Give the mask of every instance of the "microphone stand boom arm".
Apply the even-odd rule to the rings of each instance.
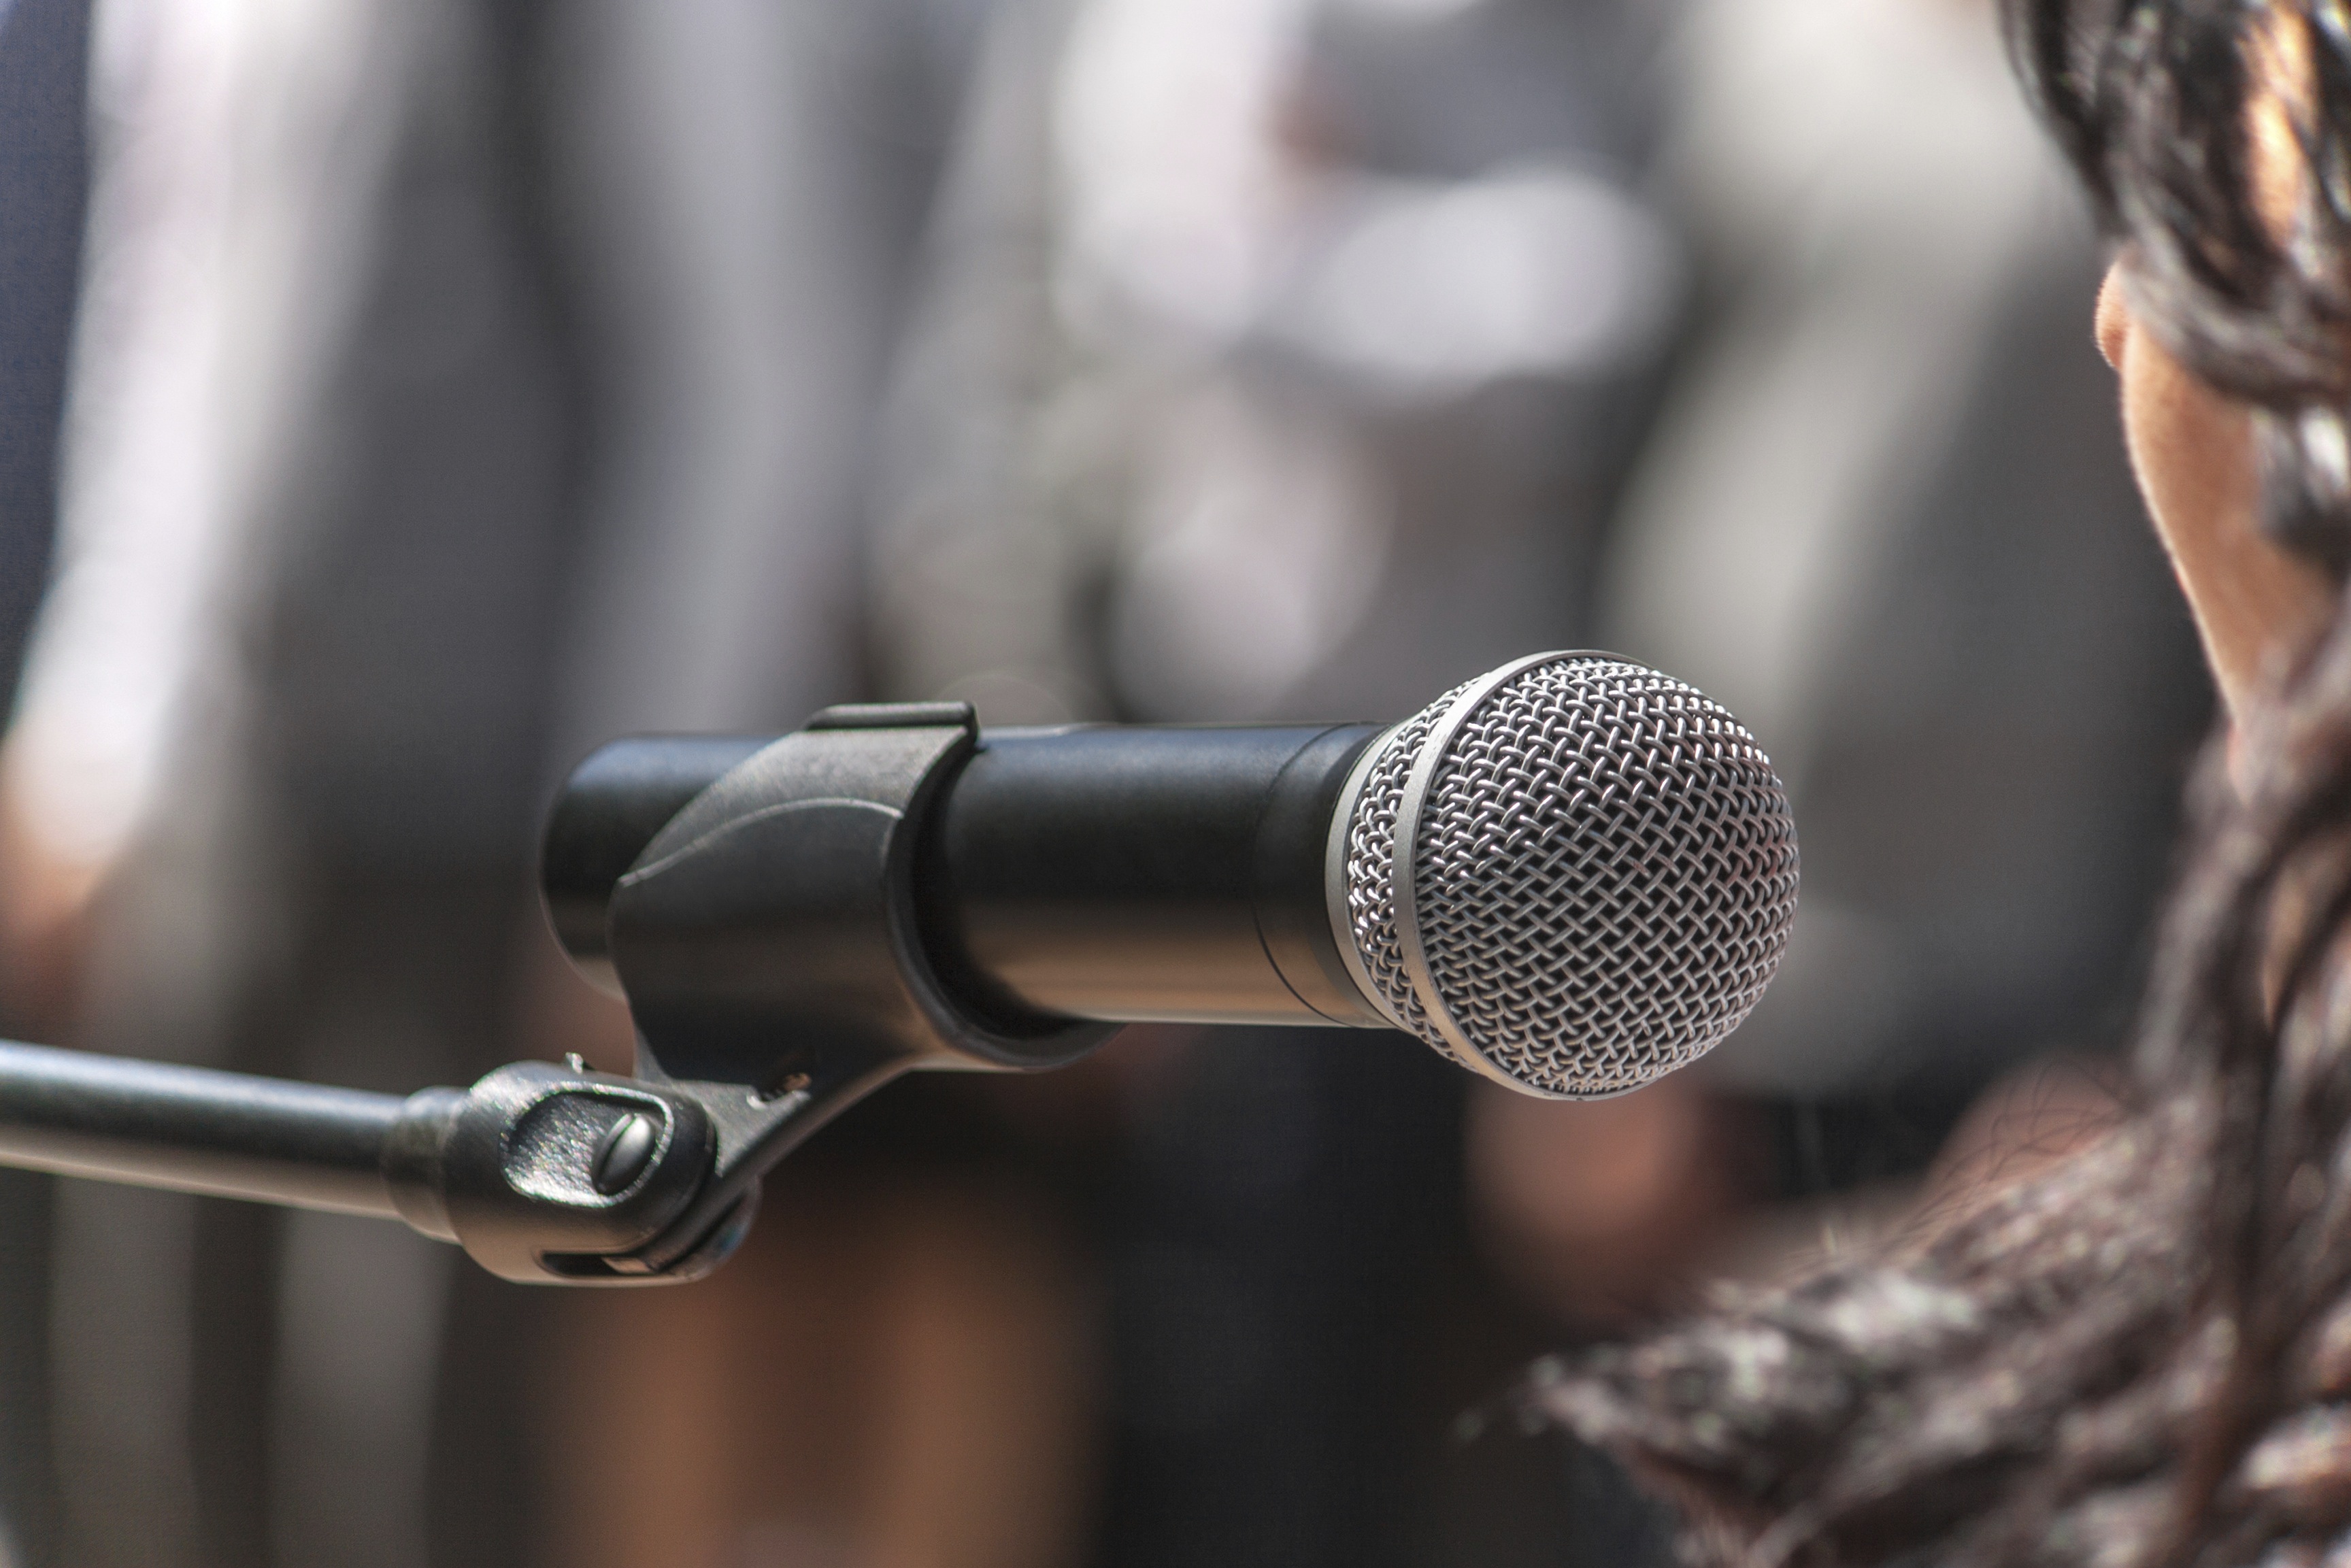
[[[514,1281],[582,1284],[674,1282],[715,1269],[747,1233],[762,1173],[831,1115],[903,1071],[920,1067],[1029,1069],[1062,1065],[1108,1037],[1116,1025],[1032,1014],[987,1018],[952,997],[923,950],[914,872],[925,804],[977,745],[977,720],[967,704],[832,708],[782,740],[678,739],[619,743],[582,765],[551,816],[541,874],[552,920],[575,958],[619,983],[640,1035],[635,1077],[528,1061],[497,1068],[466,1091],[434,1087],[402,1098],[0,1041],[0,1165],[405,1221]]]

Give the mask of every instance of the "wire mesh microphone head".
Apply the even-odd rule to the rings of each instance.
[[[1593,1099],[1634,1090],[1696,1060],[1726,1037],[1758,1002],[1783,955],[1798,894],[1798,850],[1785,790],[1753,737],[1724,709],[1685,684],[1604,653],[1537,654],[1458,687],[1376,742],[1358,767],[1332,827],[1331,904],[1340,946],[1366,997],[1394,1022],[1466,1065],[1527,1092]]]

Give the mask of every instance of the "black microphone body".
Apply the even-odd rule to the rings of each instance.
[[[1389,1028],[1349,980],[1328,910],[1328,843],[1348,775],[1381,727],[1094,727],[987,732],[935,805],[917,861],[916,889],[926,942],[946,979],[976,1006],[1005,1018],[1039,1013],[1101,1020],[1333,1024]]]
[[[1388,1026],[1349,978],[1330,915],[1328,843],[1350,771],[1384,727],[1357,725],[1080,726],[987,730],[925,800],[911,880],[923,951],[957,1002],[1006,1035],[1031,1033],[1044,1019]],[[580,764],[551,818],[543,852],[542,877],[554,925],[573,957],[609,984],[610,896],[649,841],[685,803],[764,747],[759,740],[654,736],[613,742]]]

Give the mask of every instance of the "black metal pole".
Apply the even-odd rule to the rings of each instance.
[[[389,1218],[402,1218],[381,1171],[382,1149],[406,1103],[401,1097],[0,1041],[0,1164],[167,1189]]]

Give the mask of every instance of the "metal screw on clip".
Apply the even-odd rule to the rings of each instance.
[[[597,1193],[610,1197],[627,1189],[642,1175],[653,1156],[658,1139],[658,1130],[650,1116],[632,1113],[614,1123],[600,1139],[591,1164],[591,1179]]]

